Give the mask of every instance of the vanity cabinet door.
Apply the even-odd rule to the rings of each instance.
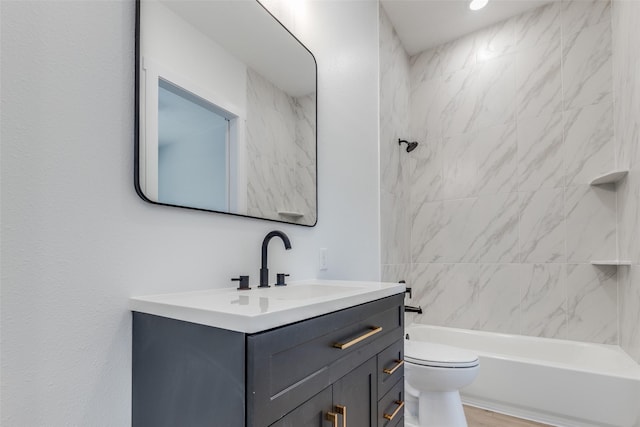
[[[375,427],[377,414],[377,388],[376,365],[376,358],[374,357],[339,380],[333,386],[333,393],[334,411],[339,413],[344,412],[341,416],[343,419],[341,425],[347,425],[350,427]]]
[[[328,387],[307,401],[278,421],[269,427],[333,427],[331,422],[327,420],[326,415],[332,405],[332,387]]]

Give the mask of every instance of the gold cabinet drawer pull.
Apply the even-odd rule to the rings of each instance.
[[[396,409],[394,410],[392,414],[383,413],[383,417],[386,419],[390,421],[398,414],[403,407],[404,407],[405,403],[406,402],[398,400],[394,403],[398,405]]]
[[[347,427],[347,407],[343,405],[336,405],[336,410],[338,414],[342,415],[343,419],[343,423],[342,427]]]
[[[332,427],[339,427],[338,424],[338,414],[333,412],[327,412],[326,416],[326,420],[332,422]]]
[[[404,365],[404,360],[398,360],[400,359],[396,360],[396,365],[392,368],[387,368],[383,369],[383,372],[386,374],[391,375],[399,368]]]
[[[352,340],[345,343],[333,343],[333,347],[341,349],[345,349],[350,347],[376,334],[382,331],[382,327],[371,327],[369,331],[357,337]]]

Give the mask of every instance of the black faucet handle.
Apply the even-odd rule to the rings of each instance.
[[[249,286],[249,276],[247,275],[241,275],[240,277],[230,279],[233,281],[239,281],[239,285],[238,290],[247,290],[251,289]]]
[[[412,288],[407,286],[405,286],[405,294],[408,294],[410,299],[412,298]],[[402,284],[406,284],[406,281],[404,280],[400,280],[398,283]]]
[[[290,276],[289,274],[279,273],[275,276],[277,276],[276,286],[286,286],[285,278]]]

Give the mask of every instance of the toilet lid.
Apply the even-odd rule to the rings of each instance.
[[[454,368],[473,367],[479,364],[478,356],[470,351],[446,345],[405,339],[405,361],[419,365],[428,366]]]

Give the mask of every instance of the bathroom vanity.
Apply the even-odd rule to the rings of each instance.
[[[404,285],[387,283],[314,281],[275,288],[241,291],[226,289],[179,294],[132,298],[133,324],[133,357],[132,426],[140,426],[303,427],[390,427],[403,425],[404,386],[403,381],[403,309]]]

